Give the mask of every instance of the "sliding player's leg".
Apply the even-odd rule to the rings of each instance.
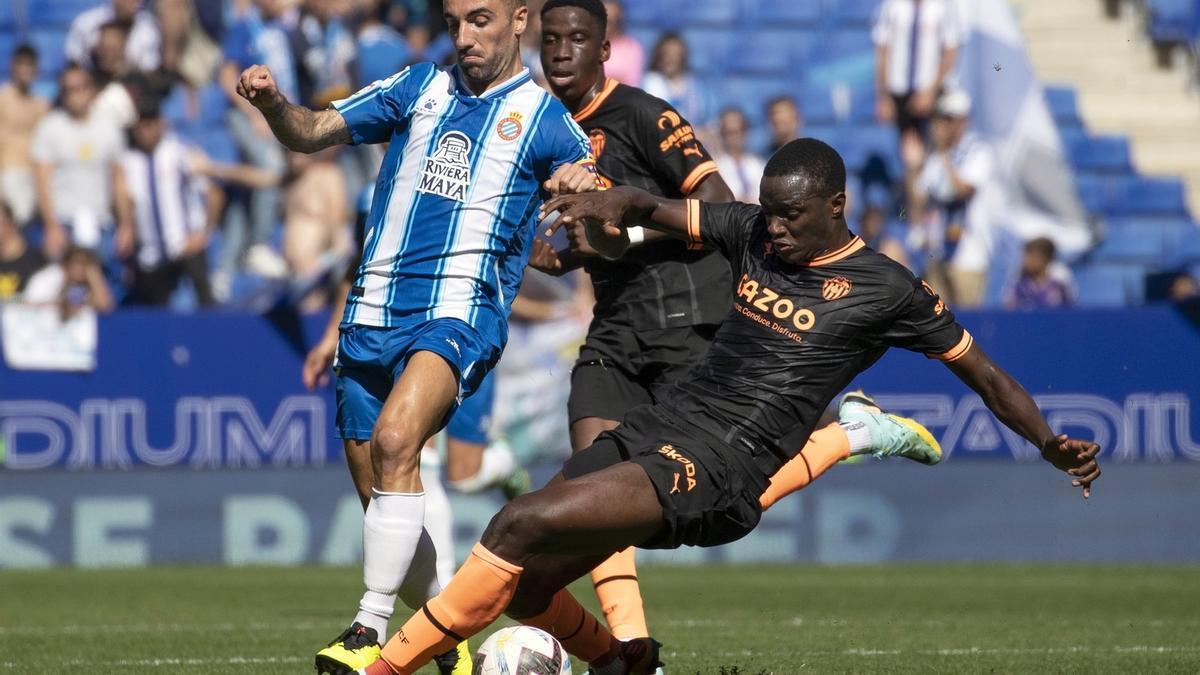
[[[763,510],[768,509],[782,498],[809,485],[835,464],[853,455],[872,455],[881,459],[894,456],[902,457],[928,465],[937,464],[941,458],[941,448],[935,437],[922,425],[914,420],[886,412],[872,399],[860,390],[844,395],[839,406],[839,421],[813,432],[803,450],[771,477],[770,484],[759,500]]]
[[[590,446],[602,432],[614,429],[627,410],[652,401],[650,395],[629,373],[614,364],[616,359],[601,358],[601,346],[606,350],[603,354],[618,353],[629,360],[627,352],[633,353],[635,346],[622,347],[618,344],[609,345],[598,342],[589,347],[597,353],[588,354],[589,345],[585,345],[572,374],[572,388],[568,407],[571,419],[570,432],[573,452],[577,452]],[[610,630],[621,639],[645,638],[649,635],[640,588],[637,579],[634,548],[627,548],[604,560],[591,572],[593,586]]]
[[[564,637],[564,646],[587,658],[599,673],[625,672],[621,645],[592,618],[593,629],[588,636],[574,636],[557,625],[567,617],[587,621],[574,603],[556,594],[570,574],[581,574],[586,565],[617,550],[649,540],[664,527],[658,488],[641,465],[620,461],[614,442],[609,444],[607,456],[620,462],[570,481],[559,481],[510,503],[495,516],[471,556],[439,596],[431,600],[407,622],[383,650],[383,658],[365,671],[372,674],[412,673],[431,658],[485,628],[510,606],[526,566],[537,573],[550,574],[550,570],[540,569],[535,556],[545,554],[579,557],[575,566],[544,584],[537,584],[536,598],[546,603],[540,612],[523,618],[549,626]],[[537,601],[527,600],[517,612],[536,610]],[[650,654],[637,672],[653,671]]]

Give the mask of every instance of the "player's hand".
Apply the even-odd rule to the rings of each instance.
[[[328,337],[323,338],[306,356],[302,369],[302,379],[305,387],[310,391],[328,385],[330,370],[335,358],[337,346],[337,335],[333,334],[332,339]]]
[[[1100,448],[1096,443],[1070,438],[1064,434],[1048,439],[1041,449],[1042,456],[1053,465],[1073,477],[1072,485],[1082,488],[1084,499],[1090,498],[1092,484],[1102,474],[1096,458]]]
[[[284,100],[269,69],[262,65],[253,65],[243,71],[239,79],[236,92],[261,111],[280,105]]]
[[[877,121],[883,124],[889,124],[894,121],[896,112],[894,100],[887,94],[880,94],[877,96],[876,109],[876,115]]]
[[[528,265],[533,268],[544,273],[556,276],[562,275],[565,271],[562,260],[557,251],[547,242],[541,239],[534,239],[532,249]]]
[[[622,236],[624,228],[622,224],[625,211],[625,204],[619,197],[619,190],[608,190],[582,194],[562,195],[552,198],[543,204],[539,216],[539,220],[544,220],[556,211],[560,215],[546,232],[548,236],[561,227],[567,226],[577,222],[585,225],[588,220],[593,221],[592,227],[602,234],[612,237]]]
[[[562,165],[542,186],[552,195],[575,194],[597,190],[596,175],[592,169],[582,164],[574,163]]]

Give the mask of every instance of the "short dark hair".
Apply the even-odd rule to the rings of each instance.
[[[543,19],[550,10],[561,8],[577,8],[582,10],[593,16],[599,23],[602,36],[607,32],[608,13],[601,0],[548,0],[543,6],[541,10],[540,15]]]
[[[666,45],[671,42],[678,42],[684,47],[685,53],[683,68],[684,73],[690,71],[688,60],[689,45],[680,33],[673,31],[667,31],[662,34],[656,42],[653,48],[649,70],[661,72],[662,66],[662,53]]]
[[[773,97],[769,99],[766,105],[766,110],[769,110],[780,104],[787,104],[797,109],[799,108],[797,102],[790,95],[782,94]]]
[[[102,32],[108,30],[115,30],[120,32],[127,37],[130,32],[130,27],[125,24],[115,20],[111,20],[101,24],[99,27],[98,32]]]
[[[1054,260],[1056,253],[1056,247],[1052,240],[1044,237],[1040,237],[1031,240],[1025,244],[1025,248],[1026,252],[1036,253],[1040,254],[1049,260]]]
[[[11,223],[15,224],[15,217],[11,208],[5,199],[0,199],[0,216],[3,216],[3,219]]]
[[[767,162],[764,171],[764,177],[793,176],[802,176],[811,181],[822,197],[830,197],[845,190],[846,180],[846,171],[844,161],[835,149],[822,141],[812,138],[803,138],[790,141],[773,154]]]
[[[38,59],[38,53],[36,49],[32,44],[26,43],[22,43],[13,50],[10,59],[15,60],[19,58],[28,58],[37,61]]]

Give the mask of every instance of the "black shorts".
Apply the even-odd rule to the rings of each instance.
[[[590,416],[619,422],[635,406],[655,403],[654,391],[683,377],[708,349],[719,325],[702,324],[663,329],[639,330],[603,325],[589,333],[573,369],[568,409],[570,423]]]
[[[654,486],[663,511],[663,529],[638,547],[656,549],[673,549],[682,546],[717,546],[740,539],[755,528],[761,517],[759,498],[767,485],[770,476],[757,469],[749,453],[726,445],[697,429],[688,427],[674,420],[669,413],[656,406],[641,406],[627,413],[622,424],[614,430],[602,433],[592,445],[576,454],[565,463],[562,473],[568,479],[576,478],[625,461],[635,462],[645,470]]]
[[[928,129],[931,116],[916,116],[909,112],[908,104],[913,95],[910,93],[901,95],[891,94],[895,107],[896,124],[902,134],[910,129],[915,131],[923,139],[928,139]]]

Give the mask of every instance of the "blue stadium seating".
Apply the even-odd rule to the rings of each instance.
[[[1091,215],[1106,215],[1113,198],[1113,193],[1110,182],[1107,177],[1088,174],[1076,174],[1075,181],[1079,198],[1084,209]]]
[[[1140,266],[1115,264],[1094,264],[1076,269],[1074,273],[1079,305],[1086,307],[1121,307],[1142,302],[1145,294],[1145,272]]]
[[[774,27],[795,26],[816,26],[821,19],[822,11],[821,3],[810,0],[748,0],[748,12],[754,22],[759,25],[769,25]]]
[[[1189,42],[1200,36],[1200,4],[1194,0],[1146,0],[1149,19],[1148,32],[1154,41],[1166,43]]]
[[[23,14],[23,7],[19,12],[17,6],[17,0],[9,0],[5,2],[0,2],[0,37],[4,32],[15,30],[19,24],[19,19]],[[0,51],[0,57],[7,58],[8,51]]]
[[[64,52],[64,47],[66,34],[65,30],[51,29],[36,29],[29,34],[29,42],[34,46],[38,53],[40,71],[45,75],[57,78],[57,74],[66,64],[66,58]]]
[[[1122,136],[1086,136],[1067,142],[1067,149],[1070,162],[1077,170],[1098,173],[1129,173],[1133,170],[1128,139]]]
[[[833,23],[841,27],[856,26],[865,29],[869,28],[874,21],[881,0],[840,0],[833,5]]]
[[[1092,259],[1098,262],[1122,262],[1154,264],[1160,261],[1166,252],[1169,228],[1158,221],[1133,219],[1112,219],[1107,224],[1106,231],[1102,242],[1091,254]]]
[[[675,14],[688,26],[698,26],[729,27],[738,23],[745,13],[740,10],[739,3],[733,0],[672,0],[671,4]]]
[[[1083,122],[1079,114],[1076,93],[1074,89],[1070,87],[1051,86],[1045,89],[1045,98],[1055,123],[1059,127],[1083,128]]]
[[[736,44],[735,36],[731,31],[724,29],[700,27],[685,28],[682,34],[689,48],[689,64],[692,71],[707,76],[718,76],[727,72],[731,56]],[[719,94],[719,88],[712,91]]]
[[[631,28],[635,26],[644,27],[652,26],[657,28],[665,25],[660,20],[660,2],[641,2],[635,1],[623,3],[624,17],[627,26]]]
[[[1132,214],[1147,215],[1188,217],[1184,185],[1178,177],[1160,177],[1126,176],[1116,180],[1115,197],[1108,207],[1108,213],[1116,215],[1128,215]]]
[[[13,33],[0,29],[0,79],[7,79],[9,73],[11,57],[12,53],[20,43],[18,37]]]
[[[28,4],[29,20],[31,25],[41,28],[57,27],[64,28],[68,27],[74,18],[81,13],[104,3],[104,0],[31,0]]]
[[[752,32],[748,31],[738,36],[729,55],[729,71],[734,73],[769,74],[781,79],[788,78],[790,74],[800,68],[803,62],[807,34],[786,30],[763,30]]]
[[[795,91],[788,83],[775,76],[763,75],[734,75],[722,80],[720,84],[721,99],[727,104],[741,108],[753,125],[761,125],[765,115],[765,105],[770,99],[780,95],[795,95]]]

